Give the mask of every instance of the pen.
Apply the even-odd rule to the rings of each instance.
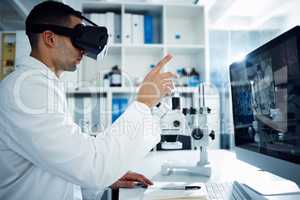
[[[199,186],[171,186],[169,187],[163,187],[160,189],[165,190],[197,190],[202,188]]]

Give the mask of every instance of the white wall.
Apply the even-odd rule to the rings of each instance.
[[[271,39],[276,36],[282,33],[283,33],[297,25],[300,25],[300,17],[299,13],[300,7],[300,1],[298,0],[289,0],[288,5],[287,3],[288,6],[283,5],[281,9],[281,13],[275,16],[274,16],[260,26],[259,29],[264,30],[278,30],[275,34]]]

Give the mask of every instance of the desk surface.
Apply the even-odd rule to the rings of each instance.
[[[143,174],[149,178],[153,181],[158,182],[184,182],[188,184],[195,182],[220,182],[233,181],[235,180],[246,183],[251,179],[256,178],[258,173],[262,173],[258,168],[236,159],[235,153],[230,151],[224,150],[210,150],[209,153],[209,159],[211,164],[212,170],[212,174],[210,178],[198,176],[186,173],[178,173],[172,174],[168,176],[163,176],[160,172],[162,164],[166,163],[166,162],[170,163],[181,164],[192,166],[196,164],[199,159],[199,151],[181,151],[153,152],[149,153],[147,157],[138,165],[132,171],[138,172]],[[142,200],[145,189],[120,189],[119,196],[119,200]],[[267,199],[300,199],[300,195],[287,196],[273,197]],[[273,180],[280,180],[281,178],[274,175],[270,178]]]

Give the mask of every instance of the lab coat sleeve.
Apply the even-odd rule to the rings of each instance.
[[[149,108],[144,104],[134,101],[112,126],[107,129],[96,137],[81,133],[80,128],[71,120],[66,117],[66,112],[62,110],[64,98],[60,98],[52,102],[54,106],[49,106],[49,88],[46,83],[42,84],[38,82],[31,81],[30,84],[23,84],[21,92],[21,97],[22,103],[26,104],[30,108],[36,108],[37,112],[30,112],[16,104],[16,96],[11,96],[6,105],[4,110],[1,111],[7,126],[6,130],[9,136],[7,142],[12,149],[37,166],[51,173],[77,185],[88,188],[102,189],[110,185],[122,176],[143,158],[160,140],[160,131],[158,120],[152,116]],[[41,108],[47,108],[46,111]]]

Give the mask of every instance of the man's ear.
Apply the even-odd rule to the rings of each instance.
[[[42,34],[42,39],[45,45],[49,47],[54,47],[56,45],[56,41],[57,39],[55,34],[51,31],[44,31]]]

